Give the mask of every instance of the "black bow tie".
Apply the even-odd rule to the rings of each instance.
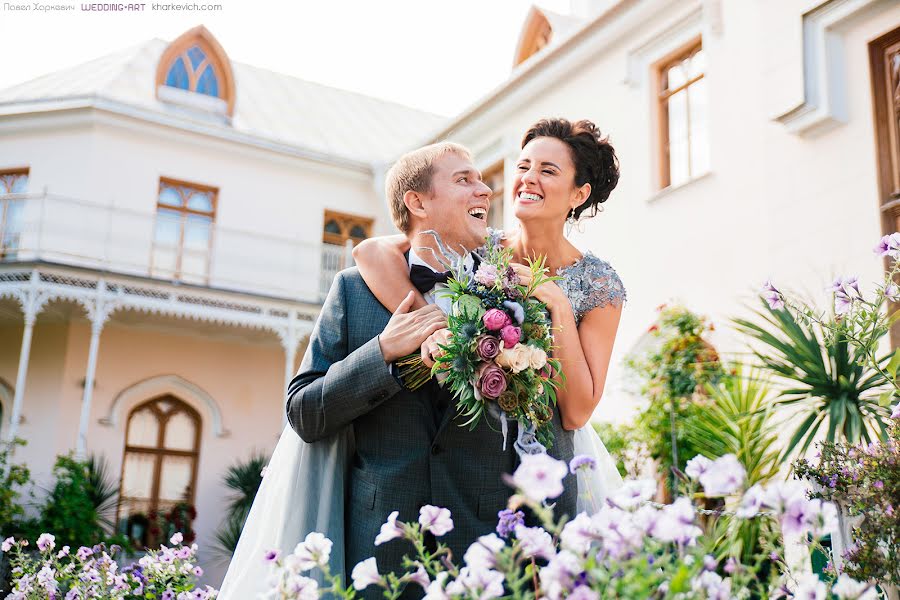
[[[450,271],[440,272],[436,272],[425,266],[414,264],[410,270],[410,279],[416,289],[423,294],[433,289],[437,283],[446,283],[450,275]]]

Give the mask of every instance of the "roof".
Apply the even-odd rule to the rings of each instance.
[[[18,112],[17,105],[28,105],[28,112],[53,111],[60,101],[81,100],[84,106],[126,106],[182,120],[186,124],[199,118],[207,128],[212,127],[326,156],[367,164],[389,161],[419,142],[448,119],[395,103],[319,84],[249,65],[232,61],[237,95],[233,117],[230,123],[220,117],[207,119],[195,112],[157,99],[154,87],[157,62],[170,42],[155,39],[91,61],[0,90],[0,115]]]

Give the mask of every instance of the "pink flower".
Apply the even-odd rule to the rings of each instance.
[[[699,475],[699,480],[704,489],[704,493],[709,497],[724,496],[734,493],[745,482],[746,470],[734,454],[727,454],[710,463],[704,472]]]
[[[492,308],[485,312],[484,316],[482,318],[484,326],[490,331],[499,331],[511,323],[511,319],[504,311],[494,308]]]
[[[499,277],[499,273],[495,265],[484,262],[482,262],[474,275],[474,279],[479,283],[488,287],[492,287],[496,284]]]
[[[488,362],[483,364],[478,373],[477,389],[484,398],[496,399],[507,389],[507,383],[506,376],[502,369],[493,362]]]
[[[496,337],[489,335],[480,335],[476,340],[476,352],[480,358],[487,361],[495,358],[500,352],[500,340]]]
[[[353,569],[351,574],[351,578],[353,582],[353,586],[356,590],[360,591],[371,585],[382,585],[382,579],[378,572],[376,558],[372,557],[358,563]]]
[[[506,348],[511,348],[519,342],[521,338],[521,328],[511,325],[507,325],[500,330],[500,335]]]
[[[41,552],[52,550],[55,546],[55,538],[52,534],[46,533],[42,533],[39,537],[37,541],[37,546]]]

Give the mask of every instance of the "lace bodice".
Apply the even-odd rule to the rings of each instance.
[[[609,263],[586,251],[582,257],[569,266],[559,269],[556,274],[562,278],[557,283],[571,303],[577,325],[587,313],[594,308],[608,305],[621,306],[626,300],[626,291],[619,276]],[[506,237],[504,230],[488,228],[487,245],[497,244]],[[480,249],[475,252],[484,251]]]
[[[558,270],[557,275],[563,278],[556,281],[571,303],[576,322],[579,323],[586,314],[594,308],[609,305],[620,306],[626,301],[626,292],[621,280],[610,264],[587,251],[582,258],[576,261],[571,265]]]

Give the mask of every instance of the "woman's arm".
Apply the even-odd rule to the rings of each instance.
[[[408,264],[403,254],[410,249],[410,243],[406,236],[398,234],[396,235],[370,238],[359,243],[353,250],[353,256],[362,278],[380,303],[393,313],[410,291],[415,292],[415,299],[411,311],[428,305],[423,296],[412,285],[408,276]]]
[[[571,430],[580,428],[588,423],[603,393],[614,342],[622,310],[622,304],[611,303],[589,311],[578,326],[568,299],[555,282],[548,282],[535,289],[535,297],[546,303],[550,312],[554,343],[554,357],[560,361],[566,383],[557,390],[557,399],[564,429]],[[513,265],[523,283],[530,281],[530,269],[526,267],[521,269]]]

